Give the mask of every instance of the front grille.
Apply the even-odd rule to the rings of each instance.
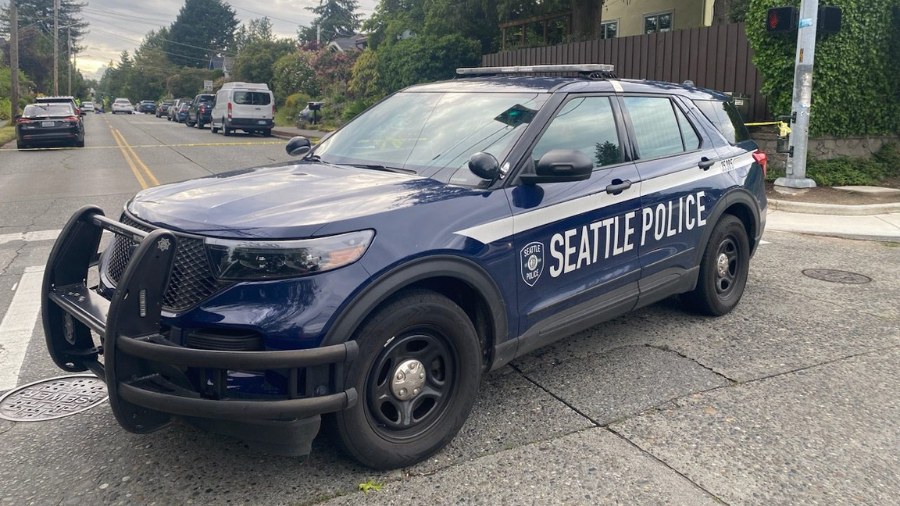
[[[175,233],[177,240],[177,249],[172,273],[163,298],[163,309],[172,312],[178,312],[189,309],[229,284],[221,282],[214,277],[210,268],[203,240],[195,237]],[[111,281],[118,283],[124,273],[126,268],[137,245],[131,238],[116,235],[111,250],[106,253],[110,256],[106,264],[107,274]],[[122,223],[148,232],[154,229],[123,214],[121,218]]]

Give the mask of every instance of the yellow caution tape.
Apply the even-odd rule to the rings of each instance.
[[[749,123],[745,123],[745,126],[770,126],[774,125],[778,127],[780,137],[787,137],[791,133],[791,129],[788,123],[779,121],[775,121],[771,122],[763,122]]]

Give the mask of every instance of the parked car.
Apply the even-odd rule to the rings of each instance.
[[[90,370],[105,380],[115,420],[131,432],[150,433],[180,416],[282,453],[307,454],[325,414],[337,440],[352,457],[372,468],[398,468],[420,463],[449,443],[463,425],[476,399],[482,375],[540,347],[627,312],[677,294],[689,309],[712,316],[728,314],[740,302],[766,222],[766,155],[757,149],[728,96],[688,85],[616,79],[607,65],[542,66],[458,69],[459,79],[407,87],[362,113],[314,147],[300,136],[285,147],[297,162],[238,171],[145,189],[130,200],[117,220],[104,217],[100,207],[85,207],[72,217],[59,236],[44,271],[42,320],[50,357],[65,371]],[[90,266],[98,265],[98,286],[86,281]],[[101,243],[99,227],[115,235],[115,239]],[[96,264],[98,244],[107,245]]]
[[[181,123],[186,123],[188,117],[188,113],[190,106],[190,102],[182,102],[178,109],[175,113],[174,117],[174,121]]]
[[[211,114],[210,127],[211,133],[216,133],[221,129],[225,136],[229,136],[234,130],[242,130],[248,133],[261,133],[266,136],[270,136],[274,121],[275,107],[273,94],[265,83],[255,83],[231,82],[226,84],[217,92],[214,105]]]
[[[36,97],[34,103],[65,103],[70,104],[75,111],[77,115],[84,115],[77,103],[74,97],[70,96],[44,96],[44,97]]]
[[[188,117],[184,123],[189,127],[195,127],[199,129],[210,122],[211,114],[215,97],[213,94],[198,94],[191,103],[188,112]]]
[[[189,98],[183,98],[179,99],[176,99],[174,104],[169,108],[168,115],[168,120],[173,121],[178,121],[176,116],[182,104],[186,102],[190,102],[192,100]]]
[[[89,101],[84,101],[81,105],[81,112],[83,115],[89,113],[93,113],[95,112],[95,108],[93,102]]]
[[[71,104],[62,102],[55,103],[38,103],[27,105],[24,110],[22,115],[16,117],[15,124],[18,149],[24,149],[38,145],[73,145],[79,147],[84,147],[84,129],[82,119]]]
[[[176,102],[173,100],[163,100],[157,107],[155,114],[157,118],[168,115],[168,110],[170,106],[171,106]]]
[[[155,101],[151,100],[142,100],[138,105],[137,112],[151,114],[155,114],[157,107]]]
[[[133,114],[135,110],[132,104],[129,99],[125,98],[116,98],[112,104],[111,109],[113,114],[123,113],[128,114]]]

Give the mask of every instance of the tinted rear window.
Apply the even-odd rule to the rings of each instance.
[[[74,115],[74,111],[71,105],[66,103],[47,103],[45,104],[36,104],[28,105],[23,112],[23,116],[28,118],[41,117],[55,117],[70,116]]]
[[[270,94],[265,92],[235,91],[233,98],[233,103],[241,105],[270,105]]]
[[[729,143],[736,144],[750,139],[749,133],[744,125],[739,113],[731,102],[726,102],[710,100],[694,100],[694,103],[722,134]]]

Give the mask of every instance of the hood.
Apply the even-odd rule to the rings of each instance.
[[[136,217],[152,224],[180,231],[220,237],[282,239],[310,237],[323,226],[364,216],[373,215],[421,203],[426,200],[441,199],[447,185],[434,180],[417,176],[319,163],[305,163],[293,165],[244,170],[152,188],[138,193],[128,205],[129,212]]]

